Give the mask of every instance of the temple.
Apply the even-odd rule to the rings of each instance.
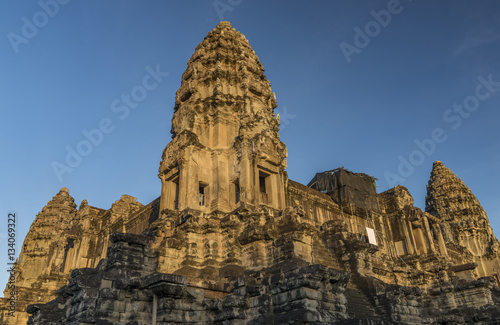
[[[496,324],[500,321],[500,245],[478,200],[462,180],[440,162],[434,162],[428,184],[425,212],[414,206],[413,198],[405,187],[397,186],[382,193],[376,193],[376,178],[341,167],[315,174],[307,186],[290,180],[286,172],[287,149],[279,136],[280,117],[274,113],[277,102],[261,63],[245,37],[226,22],[220,22],[197,47],[187,66],[176,94],[170,141],[163,150],[158,175],[162,184],[160,197],[145,205],[125,194],[108,209],[93,207],[85,200],[77,207],[67,188],[62,188],[36,217],[23,244],[17,267],[15,316],[6,297],[0,301],[0,324],[122,324],[126,325],[203,324]]]

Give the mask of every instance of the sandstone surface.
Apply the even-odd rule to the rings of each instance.
[[[425,212],[414,206],[413,198],[405,187],[399,186],[378,194],[374,177],[340,168],[316,174],[308,186],[290,180],[285,170],[287,150],[279,135],[279,118],[274,112],[277,102],[261,63],[245,37],[226,22],[221,22],[201,42],[189,60],[176,95],[172,127],[172,139],[163,152],[158,173],[162,186],[160,197],[145,205],[125,194],[107,210],[92,206],[85,200],[77,207],[67,188],[63,188],[38,214],[24,242],[17,266],[19,270],[16,318],[8,316],[8,300],[1,300],[1,324],[122,324],[127,325],[206,324],[494,324],[500,321],[499,244],[490,226],[487,215],[468,187],[440,162],[434,163],[427,190]]]

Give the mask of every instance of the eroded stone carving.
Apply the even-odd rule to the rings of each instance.
[[[261,64],[245,37],[223,21],[200,44],[189,61],[176,96],[172,128],[173,138],[163,152],[159,170],[162,188],[160,197],[145,206],[125,194],[107,210],[92,207],[85,199],[78,208],[64,187],[42,210],[31,227],[19,259],[19,308],[15,319],[7,317],[4,299],[2,324],[27,324],[27,312],[31,315],[29,324],[263,324],[484,324],[500,319],[498,279],[499,267],[499,244],[477,199],[463,183],[439,161],[434,164],[429,185],[425,212],[414,206],[413,198],[405,187],[398,186],[377,195],[373,177],[341,168],[317,174],[308,187],[288,179],[286,172],[286,147],[279,137],[279,117],[272,112],[277,103]]]

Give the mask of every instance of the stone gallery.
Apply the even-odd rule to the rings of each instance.
[[[67,188],[62,188],[36,217],[24,242],[18,263],[16,314],[10,317],[8,298],[1,300],[0,324],[122,324],[126,325],[203,324],[500,324],[499,257],[500,245],[478,200],[465,184],[438,160],[434,163],[428,184],[425,212],[414,206],[413,198],[405,187],[399,186],[377,194],[374,177],[340,168],[317,173],[307,186],[288,179],[286,168],[287,149],[279,136],[279,118],[273,111],[277,103],[261,64],[245,37],[225,22],[221,22],[201,42],[188,62],[176,95],[172,126],[172,140],[163,151],[159,171],[162,188],[159,198],[145,205],[125,194],[107,210],[91,206],[85,199],[77,207]]]

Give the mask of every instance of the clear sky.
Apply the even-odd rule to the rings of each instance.
[[[424,209],[426,189],[433,161],[440,160],[470,187],[482,204],[496,233],[500,236],[500,61],[500,3],[496,1],[455,1],[393,0],[373,1],[207,0],[203,1],[59,0],[24,1],[6,0],[0,13],[0,108],[0,141],[3,158],[0,170],[0,268],[6,267],[7,250],[6,233],[8,211],[18,214],[17,242],[18,249],[37,213],[63,186],[68,187],[77,204],[86,198],[90,205],[106,209],[123,194],[130,194],[145,205],[160,195],[160,184],[157,173],[162,151],[170,139],[170,128],[175,94],[189,58],[208,32],[221,20],[227,20],[247,38],[263,64],[277,98],[282,122],[281,137],[288,147],[288,171],[290,179],[306,184],[317,172],[341,167],[378,177],[379,193],[399,183],[409,188],[418,207]],[[99,128],[107,131],[89,147],[80,143],[86,139],[85,133]],[[71,150],[82,153],[81,161],[73,157],[69,165],[65,158]],[[152,72],[156,78],[149,80],[149,90],[142,89],[143,78]],[[128,96],[134,97],[126,115],[121,103]],[[6,280],[6,274],[0,272],[0,287]]]

